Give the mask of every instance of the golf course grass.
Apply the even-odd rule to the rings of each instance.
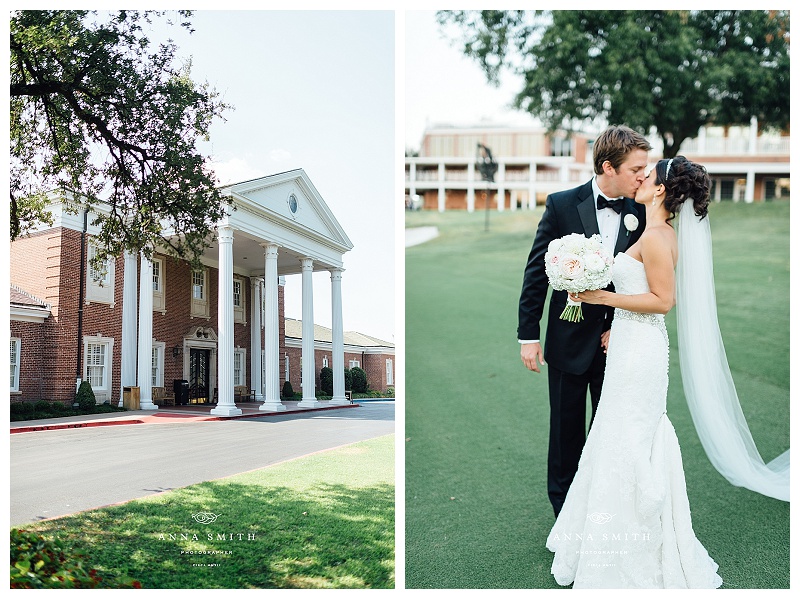
[[[440,234],[436,239],[406,249],[406,281],[405,580],[406,588],[558,588],[550,573],[552,558],[544,543],[555,519],[545,490],[549,411],[546,373],[527,372],[520,360],[516,334],[518,301],[524,267],[542,211],[541,206],[532,211],[491,212],[487,223],[484,212],[408,212],[405,226],[436,226]],[[789,201],[748,204],[727,202],[710,205],[719,321],[732,373],[751,434],[765,462],[789,448]],[[695,533],[718,564],[725,588],[789,588],[789,504],[732,485],[713,468],[700,444],[682,392],[674,309],[666,318],[671,343],[668,412],[680,441]]]

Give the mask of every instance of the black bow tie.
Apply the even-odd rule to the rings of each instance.
[[[620,214],[623,206],[623,199],[609,200],[602,195],[598,195],[597,200],[597,209],[600,210],[608,207],[613,209],[616,213]]]

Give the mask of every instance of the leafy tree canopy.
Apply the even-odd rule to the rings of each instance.
[[[44,222],[52,222],[45,209],[52,192],[92,210],[92,222],[100,227],[98,260],[126,249],[150,253],[158,245],[176,255],[195,262],[206,246],[213,226],[226,212],[226,201],[217,189],[217,179],[196,147],[196,141],[207,137],[211,122],[229,108],[207,84],[197,85],[190,78],[190,64],[173,65],[176,47],[171,41],[156,46],[146,37],[153,18],[166,19],[166,12],[118,11],[110,14],[91,11],[13,11],[10,20],[10,146],[11,237],[12,241]],[[191,31],[189,11],[177,11],[181,26]]]
[[[439,11],[437,17],[441,26],[455,26],[454,40],[461,44],[464,54],[478,61],[490,82],[496,85],[504,68],[523,76],[524,86],[515,98],[515,106],[535,115],[549,130],[581,128],[596,120],[627,125],[646,133],[654,126],[664,143],[664,156],[674,156],[684,140],[695,136],[701,126],[708,124],[726,125],[747,124],[754,115],[761,125],[785,129],[789,122],[789,12],[783,11]]]

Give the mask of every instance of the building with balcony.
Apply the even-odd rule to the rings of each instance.
[[[544,203],[548,194],[579,185],[593,176],[592,149],[594,136],[584,133],[549,133],[541,127],[459,127],[439,126],[425,129],[418,156],[405,158],[405,198],[407,207],[431,210],[480,210],[488,208],[499,211],[533,208]],[[712,181],[711,197],[715,201],[762,201],[789,197],[789,136],[781,132],[761,131],[754,118],[748,127],[703,127],[697,138],[684,141],[679,153],[706,166]],[[498,168],[493,182],[484,181],[476,164],[478,143],[491,149]],[[661,158],[663,147],[659,137],[651,136],[651,163]]]

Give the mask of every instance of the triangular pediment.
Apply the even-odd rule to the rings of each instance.
[[[286,228],[291,229],[333,244],[345,252],[351,250],[353,245],[341,226],[303,169],[298,169],[223,187],[223,192],[233,196],[236,212],[232,215],[232,219],[244,217],[243,212],[267,219]]]

